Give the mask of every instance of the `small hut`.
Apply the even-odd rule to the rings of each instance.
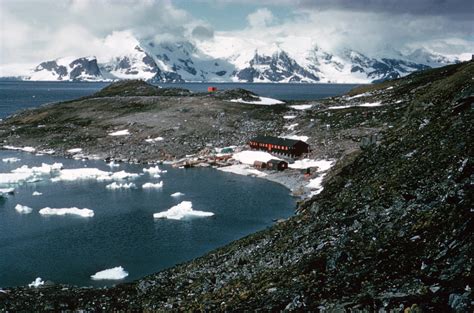
[[[264,169],[268,166],[267,165],[265,162],[259,161],[254,161],[254,167],[258,169]]]
[[[286,161],[275,159],[271,159],[266,164],[268,169],[282,171],[288,168],[288,164]]]

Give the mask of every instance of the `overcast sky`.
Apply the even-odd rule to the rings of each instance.
[[[287,36],[311,36],[318,45],[328,50],[348,47],[374,55],[383,54],[384,49],[404,50],[425,47],[445,54],[474,53],[474,1],[462,0],[270,0],[183,0],[179,1],[161,0],[0,0],[0,64],[21,63],[32,63],[69,55],[78,56],[93,54],[103,46],[104,38],[115,31],[130,30],[139,40],[212,40],[217,35],[235,36],[244,38],[255,37],[271,41]]]

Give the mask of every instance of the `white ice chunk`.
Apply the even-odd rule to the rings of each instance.
[[[31,288],[34,288],[32,287],[37,288],[40,286],[44,285],[44,281],[39,277],[37,278],[31,283],[27,285]]]
[[[47,207],[40,210],[39,209],[39,213],[42,215],[61,215],[59,216],[68,215],[77,215],[83,217],[93,217],[94,215],[94,211],[86,208],[82,209],[76,208],[78,207],[66,208],[53,208]]]
[[[30,207],[18,204],[15,206],[15,210],[19,213],[24,214],[28,214],[32,212],[32,208]]]
[[[158,189],[163,187],[163,181],[162,181],[158,183],[153,184],[155,183],[146,183],[142,185],[142,188],[145,189]]]
[[[112,173],[114,172],[109,172],[100,170],[96,168],[78,168],[76,169],[65,169],[60,171],[58,176],[52,179],[53,182],[62,181],[72,181],[79,180],[94,179],[100,181],[120,180],[127,179],[133,179],[138,177],[138,174],[130,173],[123,171]]]
[[[149,173],[150,175],[157,174],[164,172],[159,168],[158,164],[157,166],[148,168],[144,168],[142,172]]]
[[[176,193],[171,194],[171,197],[179,197],[184,196],[184,193],[178,192],[174,192]]]
[[[106,188],[111,190],[122,189],[133,189],[137,188],[135,184],[133,183],[119,183],[113,182],[113,183],[106,185]]]
[[[113,268],[100,271],[93,275],[91,275],[91,279],[96,280],[120,280],[128,276],[129,274],[130,273],[126,272],[122,266],[118,266]]]
[[[192,203],[189,201],[184,201],[166,211],[153,214],[153,218],[163,218],[167,219],[180,220],[186,217],[207,217],[215,215],[211,212],[200,211],[196,211],[192,209]]]
[[[18,147],[7,145],[3,146],[4,149],[13,150],[17,150],[26,152],[30,152],[31,153],[36,151],[36,149],[32,147],[24,146],[26,147]]]
[[[15,157],[10,157],[12,158],[4,158],[1,160],[5,163],[14,163],[20,161],[20,159]]]
[[[32,193],[32,196],[40,196],[43,194],[41,192],[35,191]]]
[[[108,134],[110,136],[123,136],[130,135],[130,133],[128,129],[124,129],[126,130],[121,130],[113,132]]]

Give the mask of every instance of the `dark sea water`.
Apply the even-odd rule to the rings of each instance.
[[[163,166],[169,171],[160,178],[143,175],[132,181],[140,188],[133,190],[108,190],[104,187],[111,182],[100,182],[96,180],[87,180],[67,182],[53,182],[49,179],[33,183],[0,186],[15,188],[15,194],[0,199],[0,287],[26,285],[38,277],[60,283],[68,283],[83,286],[103,286],[133,280],[198,256],[232,241],[272,225],[275,219],[292,216],[296,204],[286,188],[269,181],[222,172],[214,169],[175,169]],[[0,119],[20,110],[38,106],[44,103],[67,100],[91,94],[103,87],[107,83],[33,82],[0,82]],[[241,87],[251,90],[261,95],[282,99],[313,99],[342,94],[355,85],[240,84],[212,84],[221,89]],[[23,165],[36,166],[46,163],[60,162],[67,168],[92,167],[107,171],[125,171],[135,173],[144,173],[141,165],[121,164],[119,168],[110,169],[103,161],[85,161],[57,158],[12,151],[0,150],[0,176]],[[213,217],[187,218],[180,220],[153,220],[153,213],[167,210],[182,201],[192,201],[193,209],[215,213]],[[75,216],[42,216],[37,212],[44,207],[62,208],[75,207],[93,209],[96,215],[89,218]],[[126,279],[119,281],[92,281],[90,276],[101,270],[112,268],[120,265],[130,274]],[[144,190],[139,187],[146,182],[155,183],[162,180],[165,184],[161,190]],[[196,91],[205,91],[209,84],[171,84]],[[34,208],[31,214],[19,214],[14,208],[18,204]],[[22,160],[16,163],[5,163],[1,159],[15,157]],[[169,196],[177,191],[186,194],[179,199]],[[34,191],[42,192],[42,196],[31,196]]]
[[[0,118],[4,118],[9,115],[19,110],[35,107],[45,103],[55,102],[74,99],[92,94],[110,83],[78,82],[39,82],[17,81],[0,81]],[[282,100],[308,100],[340,95],[357,86],[353,84],[286,84],[264,83],[184,83],[182,84],[159,84],[163,87],[176,87],[185,88],[197,92],[206,92],[208,86],[215,86],[220,90],[224,90],[236,88],[243,88],[254,92],[262,96],[270,97]]]

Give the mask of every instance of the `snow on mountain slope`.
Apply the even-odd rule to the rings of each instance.
[[[157,42],[150,40],[138,41],[130,31],[112,32],[103,41],[103,49],[97,52],[95,57],[76,58],[72,57],[43,62],[27,73],[23,70],[13,74],[15,67],[0,67],[0,74],[7,73],[11,76],[19,76],[23,79],[36,80],[81,80],[90,81],[132,79],[141,79],[153,82],[199,82],[203,81],[218,82],[248,82],[367,83],[401,77],[418,70],[459,62],[459,56],[447,56],[420,49],[416,50],[404,55],[395,50],[378,57],[372,57],[353,50],[347,49],[335,52],[329,52],[319,47],[314,39],[307,37],[287,37],[273,41],[268,39],[246,38],[217,34],[212,40],[202,41]]]

